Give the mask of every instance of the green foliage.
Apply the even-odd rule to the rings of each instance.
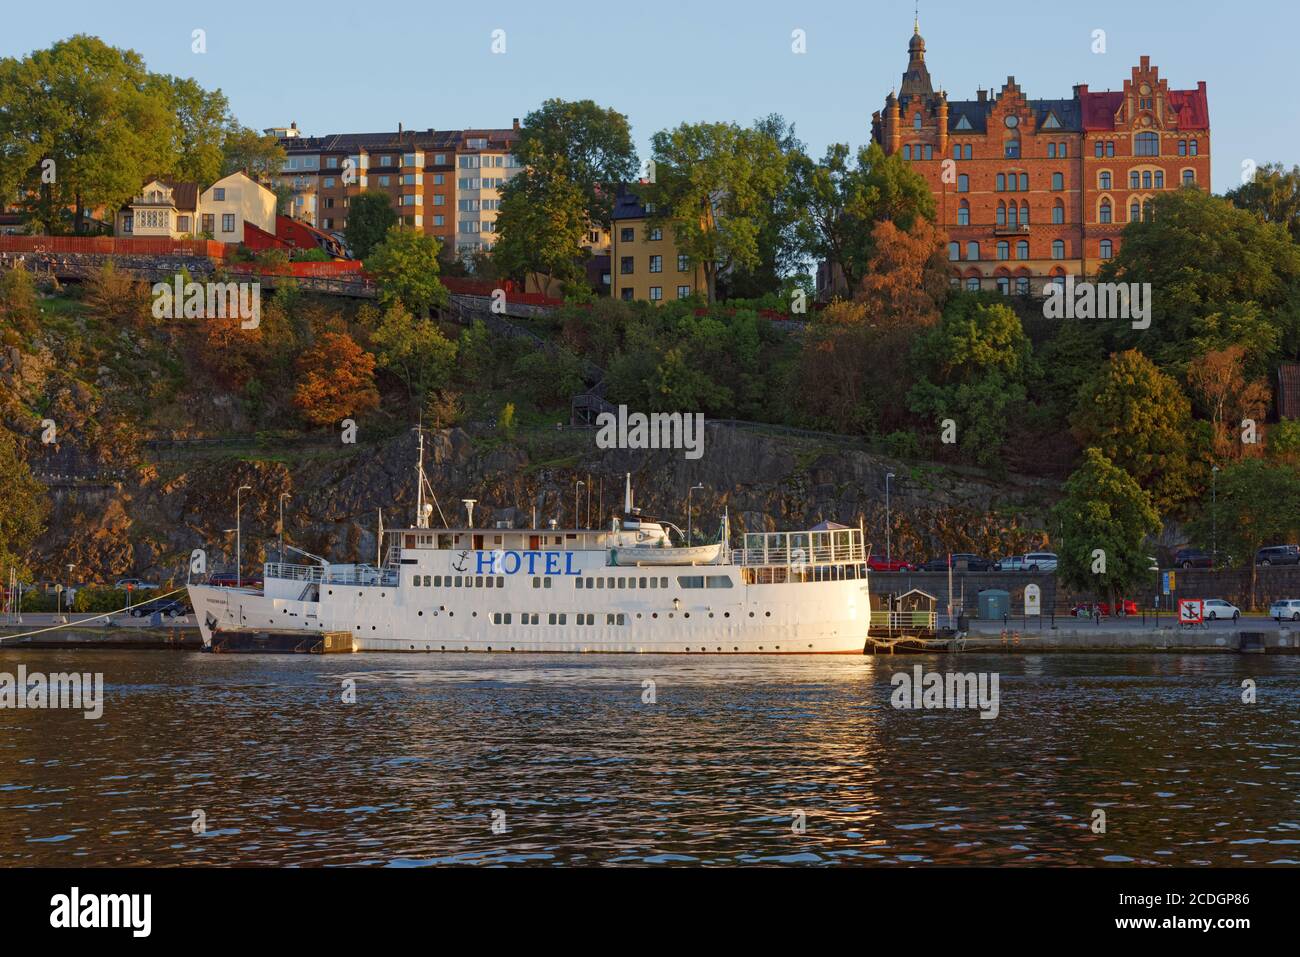
[[[1289,463],[1300,468],[1300,419],[1289,419],[1280,421],[1268,429],[1266,450],[1270,460],[1280,463]]]
[[[513,177],[504,189],[497,221],[498,239],[493,249],[492,262],[503,273],[518,279],[533,275],[540,288],[545,288],[547,277],[562,280],[573,280],[582,274],[583,244],[588,223],[585,197],[579,185],[561,176],[544,174],[534,170],[526,170]]]
[[[222,176],[229,175],[235,172],[241,172],[258,182],[267,183],[275,180],[282,170],[286,153],[278,138],[271,134],[262,134],[233,122],[222,143]]]
[[[567,406],[572,396],[583,390],[583,362],[566,349],[553,353],[538,351],[529,352],[516,361],[513,369],[514,377],[524,382],[530,399],[539,407],[562,405]]]
[[[368,259],[376,248],[383,242],[398,222],[398,217],[387,194],[377,190],[369,190],[351,199],[344,234],[352,255],[359,259]]]
[[[1104,449],[1117,466],[1125,470],[1152,498],[1154,506],[1164,514],[1173,511],[1192,494],[1194,476],[1189,448],[1193,446],[1190,401],[1173,378],[1161,372],[1145,355],[1133,349],[1111,356],[1110,360],[1079,389],[1077,409],[1070,421],[1079,443]]]
[[[388,231],[384,239],[365,261],[365,269],[375,280],[378,287],[380,302],[386,306],[399,299],[412,314],[423,316],[433,307],[443,307],[449,302],[449,293],[439,280],[438,239],[395,224]]]
[[[507,440],[513,441],[516,435],[515,407],[513,403],[507,402],[502,408],[497,421],[497,427],[503,434]]]
[[[1258,167],[1251,181],[1227,192],[1224,198],[1239,208],[1253,213],[1265,222],[1278,224],[1287,228],[1294,240],[1300,241],[1300,166],[1293,166],[1289,171],[1279,162]]]
[[[456,360],[457,345],[442,335],[436,324],[426,319],[415,319],[399,300],[389,305],[371,339],[378,365],[395,373],[405,383],[412,398],[422,402],[431,390],[442,388],[448,384]]]
[[[1109,595],[1112,601],[1152,575],[1146,539],[1161,530],[1159,515],[1148,496],[1134,479],[1097,449],[1091,447],[1085,450],[1082,464],[1066,483],[1063,498],[1053,510],[1059,554],[1058,579],[1072,587]],[[1104,571],[1098,571],[1098,549],[1104,559]]]
[[[223,171],[223,143],[233,122],[227,98],[220,90],[207,91],[193,79],[170,76],[155,77],[155,85],[166,99],[177,121],[174,125],[172,146],[168,155],[175,157],[170,170],[171,176],[178,180],[196,182],[203,188],[220,178]]]
[[[982,297],[963,295],[951,298],[939,324],[919,339],[913,356],[918,367],[917,380],[908,397],[912,411],[936,423],[947,418],[957,423],[957,445],[966,457],[984,466],[999,466],[1002,447],[1015,410],[1026,403],[1026,383],[1033,371],[1032,350],[1016,313],[1002,302],[986,302]]]
[[[32,477],[30,470],[22,456],[15,435],[0,425],[0,488],[4,488],[4,507],[0,509],[0,576],[7,581],[9,568],[17,568],[22,576],[29,570],[26,560],[35,541],[44,529],[50,506],[49,498],[43,486]]]

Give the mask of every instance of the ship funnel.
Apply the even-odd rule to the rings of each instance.
[[[629,472],[625,474],[625,502],[624,509],[626,513],[631,513],[633,506],[633,495]]]
[[[461,501],[465,505],[467,512],[467,527],[472,528],[474,527],[473,520],[473,510],[477,500],[468,498]]]

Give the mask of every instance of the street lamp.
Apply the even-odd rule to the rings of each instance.
[[[896,475],[891,472],[886,474],[886,509],[887,513],[886,530],[886,565],[889,566],[891,561],[891,539],[890,482]]]
[[[291,498],[290,493],[284,492],[279,493],[279,549],[281,562],[285,562],[284,543],[284,525],[283,506],[286,499]]]
[[[1215,464],[1212,468],[1212,552],[1215,569],[1217,567],[1217,475],[1220,470]]]
[[[688,489],[687,504],[687,547],[690,547],[692,541],[691,534],[691,520],[692,516],[691,501],[691,496],[694,490],[704,490],[703,484],[696,484]]]
[[[236,567],[237,587],[242,587],[242,579],[241,575],[242,571],[242,556],[241,545],[242,541],[241,514],[241,499],[242,491],[247,490],[251,490],[251,486],[243,485],[237,489],[237,515],[236,538],[236,550],[235,559]]]
[[[73,599],[75,596],[75,591],[72,586],[72,576],[75,563],[68,563],[66,567],[68,575],[68,584],[67,591],[69,596],[68,603],[68,611],[71,615],[71,607]]]
[[[581,519],[579,510],[580,492],[585,485],[584,481],[578,480],[575,485],[575,500],[574,523],[573,527],[576,529],[581,527]]]

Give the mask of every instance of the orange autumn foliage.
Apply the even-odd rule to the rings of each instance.
[[[297,364],[299,381],[292,402],[310,424],[323,426],[336,423],[345,418],[355,418],[378,409],[379,394],[374,381],[375,359],[345,333],[328,332],[323,334],[314,346],[300,357]]]

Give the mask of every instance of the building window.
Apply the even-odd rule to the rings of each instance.
[[[633,301],[633,290],[630,288],[624,288],[621,292],[621,297],[623,301]]]
[[[649,273],[662,273],[662,256],[656,255],[649,256]]]
[[[977,292],[980,290],[980,279],[977,277],[968,277],[966,281],[966,287],[968,291]]]
[[[634,273],[634,257],[629,256],[625,256],[620,258],[620,273],[626,275],[630,275]]]
[[[1029,278],[1021,276],[1016,278],[1015,290],[1018,295],[1028,295],[1030,291]]]
[[[222,229],[223,233],[233,233],[235,230],[235,214],[222,214]]]
[[[1130,222],[1138,222],[1141,217],[1141,209],[1140,204],[1136,199],[1131,203],[1130,210]]]
[[[214,188],[214,200],[218,202],[224,202],[226,197],[225,196],[225,188]]]
[[[677,259],[677,267],[679,272],[685,272],[689,270],[689,257],[684,254],[678,254]]]
[[[928,144],[924,146],[924,160],[931,160],[933,157],[933,150],[932,145]]]
[[[1112,188],[1112,174],[1108,171],[1104,171],[1099,174],[1099,188],[1103,190],[1108,190]]]
[[[1063,181],[1063,174],[1059,172],[1052,173],[1052,189],[1055,191],[1063,190],[1064,186]]]
[[[649,229],[648,238],[649,241],[662,241],[662,229],[658,226],[653,228]]]
[[[1135,138],[1135,155],[1140,156],[1159,156],[1159,138],[1157,134],[1153,132],[1143,132],[1137,134]]]
[[[1022,173],[1019,175],[1020,191],[1029,192],[1029,177],[1027,173]]]
[[[123,232],[128,233],[132,232],[133,226],[133,218],[131,214],[124,214],[122,222],[123,222]]]
[[[996,225],[1001,227],[1006,225],[1006,209],[1004,203],[999,203],[996,212]]]
[[[1020,142],[1018,137],[1008,138],[1004,143],[1004,158],[1020,158]]]
[[[1047,158],[1056,158],[1056,143],[1049,143],[1047,147]]]
[[[911,159],[911,148],[910,144],[908,144],[903,146],[903,157],[906,161]]]
[[[950,242],[948,245],[948,259],[951,261],[956,261],[960,260],[960,242]]]
[[[1191,156],[1194,156],[1198,155],[1198,140],[1194,139],[1189,141],[1189,151]]]
[[[957,191],[961,193],[969,191],[969,176],[966,174],[959,174],[957,182]]]
[[[962,144],[954,144],[952,150],[952,157],[954,160],[958,160],[962,159]]]
[[[1113,255],[1113,244],[1111,240],[1105,239],[1100,242],[1100,257],[1103,259],[1110,259]]]
[[[620,241],[625,242],[630,242],[634,241],[634,228],[622,228],[620,231]]]
[[[980,259],[980,250],[979,243],[975,241],[971,241],[967,243],[967,260],[976,261]]]
[[[914,130],[922,130],[922,116],[920,112],[915,112],[913,119],[913,126]]]
[[[440,214],[435,214],[433,217],[433,224],[436,226],[441,226],[445,225],[445,217]]]
[[[972,150],[973,148],[971,144],[964,145],[963,154],[964,152],[963,158],[967,160],[972,159]]]
[[[1196,182],[1195,172],[1192,170],[1184,170],[1182,174],[1182,184],[1185,186],[1193,186]]]
[[[995,191],[1006,191],[1006,174],[998,173],[995,179]]]
[[[1064,223],[1064,204],[1059,200],[1053,205],[1052,216],[1052,223],[1059,225]]]
[[[1102,141],[1096,141],[1094,145],[1095,154],[1095,158],[1103,158],[1103,149],[1104,149]]]
[[[1177,144],[1177,155],[1182,156],[1187,155],[1187,140],[1179,140]]]
[[[970,209],[968,201],[962,200],[959,207],[957,221],[959,226],[970,226]]]
[[[1107,141],[1105,145],[1105,155],[1108,157],[1115,157],[1115,143],[1112,141]]]
[[[440,206],[445,205],[445,194],[433,194],[433,206]]]
[[[1112,220],[1112,208],[1109,200],[1104,200],[1100,206],[1100,210],[1099,221],[1104,224],[1109,224]]]
[[[1152,172],[1148,170],[1142,172],[1143,189],[1152,189]]]
[[[215,229],[215,224],[214,214],[203,214],[201,217],[201,231],[210,235],[214,233]]]
[[[1068,143],[1059,143],[1058,157],[1063,159],[1068,157]]]
[[[1030,214],[1029,216],[1030,206],[1026,203],[1021,204],[1020,217],[1020,221],[1022,225],[1029,225],[1030,221]]]
[[[677,299],[683,299],[688,298],[691,294],[691,287],[688,285],[679,285],[677,288]]]
[[[1051,250],[1053,259],[1061,259],[1065,257],[1065,244],[1063,240],[1057,239],[1052,242]]]
[[[1024,240],[1019,240],[1016,245],[1016,258],[1020,260],[1024,260],[1029,258],[1029,251],[1028,242]]]
[[[996,282],[998,292],[1004,295],[1009,295],[1010,291],[1010,282],[1008,277],[997,277]]]
[[[1009,243],[1004,240],[998,242],[996,245],[996,258],[999,260],[1005,260],[1009,259]]]
[[[651,286],[649,290],[649,297],[651,301],[661,301],[663,297],[662,292],[662,287],[658,286]]]
[[[180,232],[188,233],[190,230],[190,223],[191,221],[189,216],[178,216],[177,221],[177,227]]]
[[[1164,189],[1164,174],[1162,170],[1157,170],[1154,174],[1154,180],[1155,188],[1160,189]]]

